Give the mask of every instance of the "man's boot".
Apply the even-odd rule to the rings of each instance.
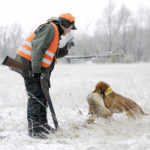
[[[28,132],[29,136],[33,137],[38,138],[46,139],[47,137],[45,133],[41,131],[41,125],[37,122],[31,119],[28,119]]]

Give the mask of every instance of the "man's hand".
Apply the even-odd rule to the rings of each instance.
[[[41,74],[42,73],[35,73],[29,72],[29,75],[33,77],[34,79],[39,80],[40,80]]]
[[[42,73],[34,73],[33,75],[34,79],[39,80],[40,80],[41,74]]]

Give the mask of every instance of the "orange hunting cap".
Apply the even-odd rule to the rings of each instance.
[[[73,24],[73,26],[72,30],[76,30],[77,28],[75,26],[75,17],[73,16],[69,13],[63,13],[65,14],[61,14],[59,17],[61,24],[62,25],[67,28],[71,25]]]

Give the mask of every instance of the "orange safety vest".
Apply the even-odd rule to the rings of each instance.
[[[57,26],[53,23],[51,21],[50,25],[51,23],[54,27],[55,31],[54,37],[48,49],[46,50],[44,55],[43,56],[42,62],[41,66],[45,68],[48,68],[51,64],[55,55],[55,54],[57,50],[59,39],[59,32]],[[34,38],[35,34],[35,32],[33,32],[30,36],[26,38],[24,42],[22,43],[20,47],[17,51],[16,54],[20,55],[21,56],[30,61],[31,61],[31,56],[32,46],[31,46],[33,38]]]

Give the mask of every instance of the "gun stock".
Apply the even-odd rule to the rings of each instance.
[[[23,72],[30,71],[30,69],[26,67],[26,66],[19,62],[14,59],[13,59],[8,56],[6,56],[3,62],[2,63],[2,64],[12,68],[18,69],[22,71]]]

